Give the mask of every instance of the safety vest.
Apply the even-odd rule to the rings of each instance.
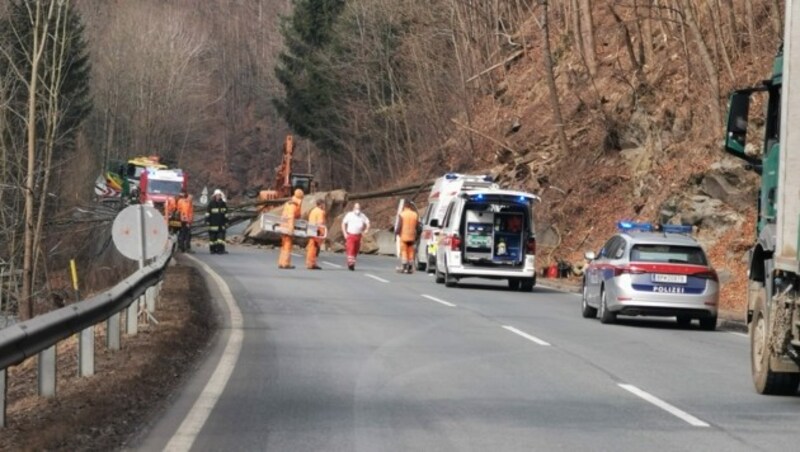
[[[400,213],[400,226],[401,224],[400,237],[401,241],[406,242],[411,242],[416,241],[418,218],[419,220],[418,214],[412,210],[406,209]]]
[[[177,202],[177,209],[180,214],[180,218],[182,222],[192,223],[193,219],[193,207],[192,202],[190,198],[180,198]]]

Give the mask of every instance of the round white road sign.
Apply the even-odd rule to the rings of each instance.
[[[168,231],[165,219],[161,213],[153,207],[142,205],[132,205],[122,210],[115,219],[112,228],[112,236],[114,244],[123,256],[133,260],[140,260],[142,256],[142,237],[145,241],[144,248],[145,254],[144,258],[148,259],[156,257],[162,253],[166,246],[168,237]],[[144,234],[141,233],[142,223],[140,212],[144,217]]]

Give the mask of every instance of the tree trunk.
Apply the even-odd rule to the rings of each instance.
[[[549,90],[549,98],[554,117],[557,132],[561,150],[565,155],[569,152],[569,148],[565,130],[565,126],[562,115],[559,97],[555,80],[554,67],[550,45],[550,37],[548,19],[548,5],[547,0],[540,0],[543,7],[543,12],[540,26],[542,33],[544,48],[544,58],[546,77]]]
[[[592,13],[592,4],[591,0],[579,0],[580,10],[582,16],[580,21],[581,29],[581,33],[583,37],[583,46],[590,74],[594,76],[596,75],[597,67],[595,32]]]
[[[690,0],[683,0],[682,5],[684,20],[693,36],[699,51],[699,57],[706,72],[711,90],[711,109],[712,119],[715,125],[722,125],[722,115],[720,107],[720,89],[719,85],[718,72],[713,62],[710,52],[694,17]]]
[[[753,14],[754,14],[752,0],[745,0],[746,15],[747,19],[748,37],[747,41],[751,51],[755,51],[756,43],[755,32],[755,28]]]
[[[571,20],[571,29],[573,38],[576,48],[587,67],[591,71],[584,48],[584,43],[582,33],[580,7],[577,0],[569,0],[570,7],[571,10],[569,16]]]
[[[781,21],[783,16],[781,12],[780,0],[773,0],[772,5],[773,10],[770,15],[773,25],[774,30],[778,38],[781,39],[783,38],[783,25]]]
[[[55,19],[54,32],[51,37],[52,46],[48,86],[45,87],[48,96],[44,121],[45,127],[45,134],[43,168],[44,169],[41,181],[40,199],[35,227],[33,250],[35,256],[33,263],[32,281],[38,281],[40,256],[45,256],[40,247],[42,242],[45,216],[52,172],[52,164],[61,117],[60,97],[67,42],[68,42],[67,31],[68,20],[67,15],[69,4],[68,0],[59,4]]]
[[[623,38],[630,61],[632,67],[638,80],[643,83],[644,83],[642,72],[642,63],[637,59],[632,40],[630,35],[630,31],[627,26],[611,4],[607,5],[614,19],[620,28],[623,34]]]
[[[466,84],[466,79],[458,41],[454,30],[451,37],[452,39],[456,60],[458,65],[460,82],[461,82],[463,106],[468,125],[472,128],[472,117],[470,109],[470,101]],[[471,155],[476,155],[476,151],[473,139],[471,135],[468,135],[468,139],[471,153]],[[455,25],[455,16],[457,7],[454,3],[452,14],[452,24]]]
[[[33,316],[33,283],[34,237],[35,233],[34,214],[36,163],[36,120],[37,92],[39,76],[38,72],[40,62],[45,45],[49,23],[56,2],[51,0],[49,12],[46,18],[42,18],[42,0],[36,0],[33,15],[33,45],[30,56],[31,70],[28,87],[27,136],[27,166],[25,182],[24,209],[23,258],[23,270],[20,317],[23,321]]]
[[[653,64],[655,60],[654,51],[653,35],[652,22],[653,0],[646,0],[646,7],[645,16],[641,23],[640,27],[642,34],[642,45],[644,49],[644,64]]]
[[[733,0],[725,0],[724,2],[725,6],[728,10],[729,31],[732,43],[735,49],[740,48],[743,40],[740,32],[736,22],[736,16],[734,7]]]

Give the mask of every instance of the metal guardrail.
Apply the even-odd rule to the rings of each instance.
[[[79,334],[78,360],[80,377],[94,375],[94,325],[107,320],[106,346],[112,350],[118,350],[120,346],[120,313],[127,308],[127,335],[135,335],[138,331],[139,307],[144,307],[148,316],[155,308],[155,302],[165,270],[173,254],[174,244],[170,241],[166,251],[149,264],[138,270],[107,291],[87,299],[0,330],[0,427],[6,427],[7,368],[38,354],[38,380],[39,394],[46,397],[54,396],[56,389],[56,344],[74,334]]]

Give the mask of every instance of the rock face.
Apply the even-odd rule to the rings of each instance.
[[[700,191],[712,198],[717,199],[734,208],[741,211],[756,204],[757,192],[757,176],[744,168],[742,164],[728,159],[713,164],[711,170],[705,174],[700,184]]]
[[[712,165],[710,170],[695,180],[695,185],[686,193],[679,194],[669,198],[660,208],[660,222],[665,223],[689,224],[699,228],[701,235],[707,240],[712,240],[721,235],[731,227],[741,224],[744,219],[739,212],[756,205],[757,189],[757,177],[745,168],[737,161],[727,158]]]
[[[328,239],[325,244],[330,248],[333,230],[336,225],[341,223],[341,215],[347,203],[348,193],[343,190],[337,190],[335,191],[314,193],[306,196],[303,200],[301,208],[301,218],[306,219],[310,210],[315,206],[317,199],[323,199],[325,202],[329,229]],[[280,244],[281,235],[274,232],[261,230],[259,218],[255,218],[244,232],[245,241],[262,244],[276,245]],[[283,206],[280,206],[266,211],[271,214],[278,215],[282,212]],[[295,239],[295,244],[301,246],[305,246],[306,240],[302,239]]]

